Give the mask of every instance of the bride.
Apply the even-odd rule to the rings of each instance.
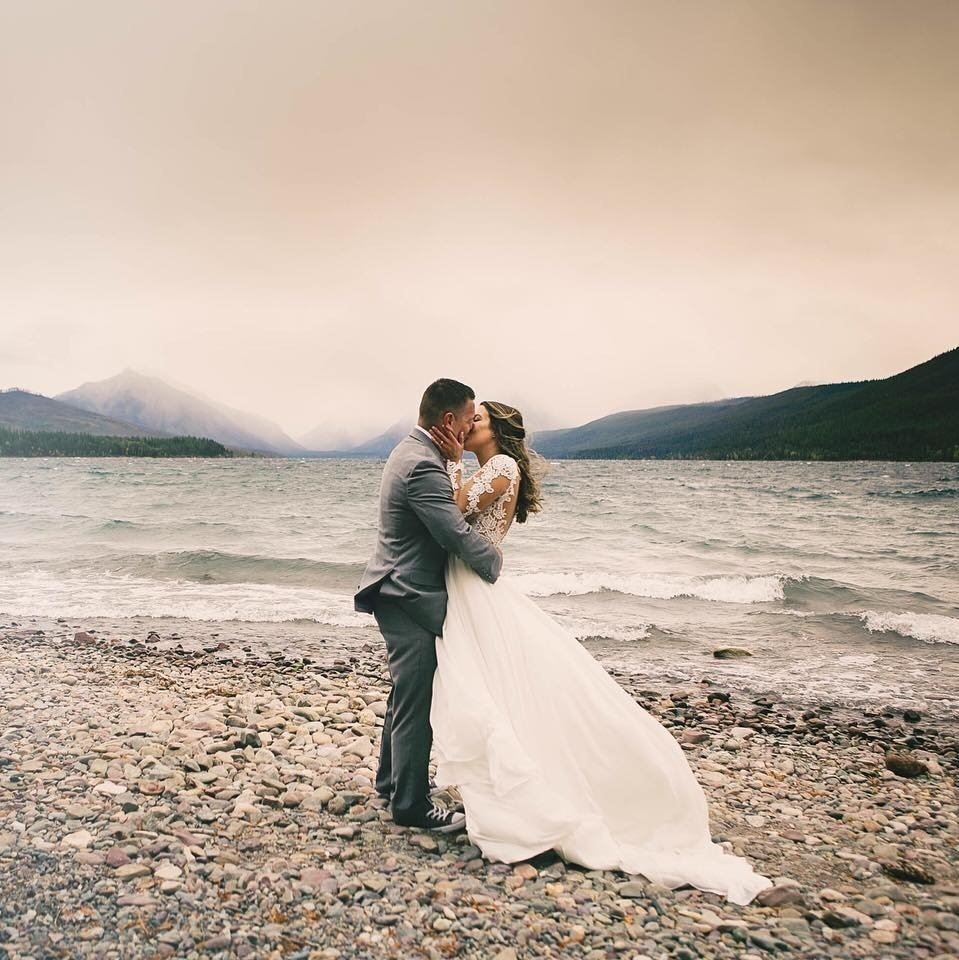
[[[510,863],[553,849],[568,861],[593,869],[621,870],[673,888],[687,884],[724,895],[733,903],[746,904],[772,882],[756,873],[746,859],[731,854],[711,841],[706,798],[675,738],[630,697],[575,638],[504,577],[491,585],[453,553],[446,568],[448,607],[441,637],[437,638],[431,714],[439,787],[456,786],[463,799],[468,836],[489,859]],[[482,402],[464,444],[445,427],[432,427],[432,437],[447,459],[457,503],[474,530],[495,544],[501,543],[514,521],[522,523],[540,507],[538,484],[520,412],[502,403]],[[465,479],[461,459],[464,448],[476,454],[480,469]]]

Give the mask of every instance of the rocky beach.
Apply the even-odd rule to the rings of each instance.
[[[267,651],[225,624],[141,619],[85,620],[20,617],[0,624],[0,958],[107,957],[262,957],[267,958],[492,957],[753,958],[767,956],[940,958],[959,956],[959,824],[955,783],[959,733],[952,719],[893,707],[855,710],[823,703],[815,706],[706,683],[661,688],[612,671],[631,694],[678,738],[710,801],[712,835],[776,882],[747,907],[692,889],[669,890],[634,876],[567,865],[550,853],[513,865],[488,862],[464,834],[446,837],[395,827],[372,785],[389,677],[379,643],[340,643],[333,628],[303,655]]]

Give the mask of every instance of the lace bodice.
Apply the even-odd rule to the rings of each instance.
[[[478,534],[495,544],[499,544],[505,538],[512,520],[510,505],[518,491],[520,475],[519,467],[514,459],[504,454],[496,454],[466,480],[461,462],[448,462],[447,467],[455,494],[466,484],[467,510],[464,516]],[[481,507],[485,495],[496,493],[492,481],[499,477],[505,477],[510,481],[505,491]]]

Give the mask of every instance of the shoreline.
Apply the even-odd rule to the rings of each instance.
[[[0,633],[11,625],[13,630],[89,630],[94,634],[127,640],[158,634],[160,639],[147,645],[162,651],[209,652],[219,663],[253,663],[279,657],[306,657],[311,663],[375,656],[382,651],[382,639],[371,617],[356,615],[356,622],[328,623],[305,618],[270,621],[238,619],[220,620],[145,614],[132,616],[90,616],[16,615],[0,610]],[[763,649],[744,659],[715,659],[711,647],[704,647],[698,660],[691,658],[688,649],[670,662],[659,649],[652,658],[629,660],[649,639],[618,641],[605,636],[590,636],[579,640],[615,679],[629,689],[715,688],[754,698],[768,696],[797,710],[822,709],[850,718],[890,711],[899,716],[907,709],[920,713],[924,719],[959,736],[959,714],[954,697],[927,692],[925,696],[903,696],[900,692],[878,691],[865,697],[834,685],[818,683],[783,690],[776,685],[777,676],[762,672],[770,663]],[[743,663],[754,668],[749,674],[741,672]],[[715,649],[727,644],[717,639]]]
[[[959,814],[955,786],[959,732],[950,718],[787,702],[773,693],[744,693],[715,684],[666,685],[609,672],[680,741],[709,801],[712,833],[777,883],[745,908],[691,888],[672,891],[614,871],[586,871],[546,853],[520,865],[485,861],[464,835],[439,837],[394,826],[371,784],[388,686],[381,646],[344,627],[304,656],[264,652],[235,659],[233,624],[180,621],[178,631],[147,638],[142,617],[109,630],[87,622],[39,617],[0,621],[0,957],[55,956],[179,957],[210,956],[323,958],[397,956],[556,957],[757,957],[785,950],[796,956],[944,957],[959,954]],[[909,778],[886,768],[887,747],[924,763],[926,772]]]

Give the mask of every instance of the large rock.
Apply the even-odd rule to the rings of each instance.
[[[924,885],[930,885],[935,884],[936,878],[930,871],[923,866],[913,861],[901,858],[897,860],[884,862],[880,865],[884,873],[896,879]]]
[[[756,898],[757,903],[766,907],[775,907],[787,905],[803,905],[805,901],[802,891],[797,886],[784,884],[774,886],[761,891]]]
[[[890,751],[885,754],[885,766],[898,776],[906,778],[915,778],[928,773],[928,768],[925,763],[907,754]]]
[[[358,738],[349,744],[343,749],[343,753],[347,755],[354,755],[362,759],[369,757],[373,750],[372,743],[369,737],[364,736]]]
[[[714,658],[721,659],[733,659],[753,656],[751,652],[742,648],[737,648],[731,647],[729,648],[721,648],[713,651]]]

